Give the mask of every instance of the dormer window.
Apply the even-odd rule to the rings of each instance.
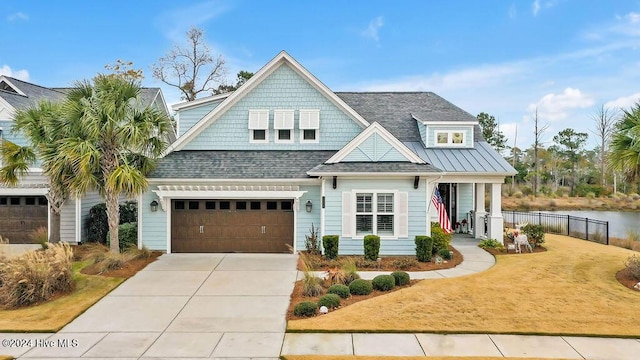
[[[319,142],[319,110],[305,109],[301,109],[299,112],[300,143],[315,143]]]
[[[435,131],[435,146],[465,146],[465,131]]]
[[[250,143],[268,143],[269,139],[268,135],[269,123],[269,110],[249,110],[249,122],[248,127],[251,133],[250,136]]]
[[[274,110],[274,127],[276,131],[276,137],[275,142],[280,143],[289,143],[293,142],[293,138],[292,134],[294,127],[294,110]]]

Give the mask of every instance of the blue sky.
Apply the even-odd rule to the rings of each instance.
[[[179,94],[151,77],[150,65],[174,46],[185,41],[185,32],[193,25],[202,28],[212,50],[226,57],[230,81],[238,70],[256,71],[283,48],[334,91],[433,91],[474,115],[484,111],[497,117],[512,146],[517,125],[517,146],[526,148],[533,140],[531,113],[537,108],[541,123],[550,125],[543,138],[549,145],[553,136],[568,126],[584,132],[594,128],[591,116],[599,105],[627,108],[640,99],[640,0],[629,0],[417,1],[252,1],[248,0],[206,1],[43,1],[3,0],[0,4],[0,73],[48,86],[68,86],[76,80],[89,78],[117,59],[132,61],[145,72],[144,86],[161,86],[169,103],[179,102]],[[595,144],[595,137],[590,133],[589,148]]]

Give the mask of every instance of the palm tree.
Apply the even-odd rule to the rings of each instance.
[[[132,197],[144,191],[147,186],[146,176],[154,167],[156,160],[168,146],[166,139],[171,126],[171,120],[166,114],[150,106],[143,107],[139,100],[141,88],[137,79],[120,74],[98,75],[91,81],[78,82],[74,88],[70,90],[62,107],[69,135],[59,147],[60,156],[71,165],[75,176],[69,182],[70,189],[82,195],[91,190],[97,190],[105,198],[110,235],[110,251],[119,252],[118,230],[119,220],[119,196]]]
[[[46,196],[49,203],[51,223],[49,242],[60,242],[60,215],[61,207],[70,195],[67,184],[72,175],[70,166],[63,161],[58,155],[58,148],[61,142],[66,136],[66,129],[62,124],[61,119],[62,115],[60,106],[47,101],[43,101],[35,106],[17,111],[14,117],[14,125],[11,132],[23,134],[30,142],[31,146],[20,146],[7,140],[0,141],[0,156],[3,165],[0,169],[0,183],[11,186],[16,186],[22,177],[26,176],[30,167],[40,160],[43,174],[48,180],[49,190]]]
[[[629,110],[623,110],[623,115],[616,125],[611,137],[611,143],[609,147],[608,163],[612,170],[623,173],[628,181],[637,180],[640,176],[640,102]]]

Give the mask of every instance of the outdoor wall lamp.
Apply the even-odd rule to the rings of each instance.
[[[312,206],[312,204],[311,200],[307,200],[306,205],[306,210],[307,212],[311,212],[313,204]]]
[[[156,212],[158,209],[158,205],[159,205],[158,201],[154,200],[150,203],[150,207],[152,212]]]

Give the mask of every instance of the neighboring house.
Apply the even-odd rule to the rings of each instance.
[[[22,179],[19,185],[15,187],[0,186],[0,236],[9,239],[11,243],[28,243],[32,241],[29,237],[32,231],[42,226],[49,227],[49,212],[47,200],[45,196],[48,191],[48,183],[37,163],[26,178]],[[0,76],[0,140],[5,139],[22,146],[27,145],[29,140],[20,135],[11,133],[14,115],[16,110],[35,106],[38,102],[46,100],[53,102],[63,101],[69,88],[48,88],[6,76]],[[61,240],[73,243],[85,241],[87,237],[86,221],[88,217],[90,208],[96,204],[104,201],[97,192],[93,192],[80,199],[69,199],[63,206],[61,213]],[[159,88],[142,88],[140,99],[142,106],[153,105],[169,114],[165,101]]]
[[[363,253],[363,235],[374,234],[381,236],[381,254],[415,254],[415,235],[430,235],[430,221],[438,219],[431,201],[434,188],[439,187],[453,224],[468,218],[474,209],[475,236],[484,236],[484,222],[487,215],[489,237],[502,241],[503,225],[500,194],[504,177],[516,172],[483,138],[476,118],[435,94],[428,92],[334,93],[285,52],[281,52],[235,92],[174,105],[179,135],[150,177],[150,189],[139,197],[139,244],[150,249],[172,252],[290,252],[304,249],[305,237],[314,225],[320,235],[340,235],[339,250],[342,254]],[[490,189],[490,211],[485,213],[485,187]]]

